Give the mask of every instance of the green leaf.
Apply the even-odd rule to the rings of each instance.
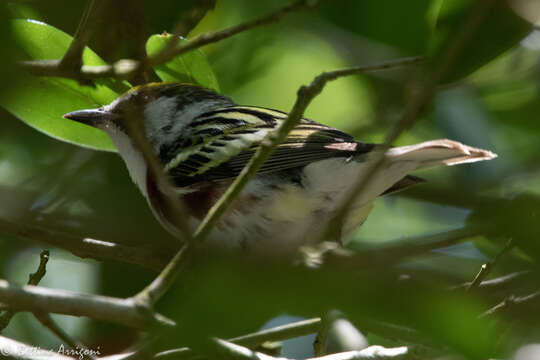
[[[219,92],[219,85],[211,67],[204,53],[197,49],[176,57],[167,63],[154,67],[157,74],[164,82],[187,82],[197,84]],[[173,35],[167,34],[153,35],[147,40],[146,49],[148,55],[151,56],[159,52],[167,43]],[[187,40],[180,38],[179,42]]]
[[[466,34],[457,58],[452,63],[450,68],[444,75],[442,82],[452,82],[460,79],[468,75],[497,57],[523,39],[532,29],[532,24],[528,22],[516,14],[506,1],[494,1],[488,9],[478,10],[478,2],[471,0],[444,0],[440,9],[435,32],[431,40],[431,51],[434,64],[438,64],[461,33],[463,26],[467,26],[471,16],[481,16],[481,22],[476,26],[473,31]]]
[[[112,101],[130,87],[127,83],[105,79],[95,81],[95,87],[81,85],[74,80],[51,77],[34,77],[22,72],[10,91],[5,93],[0,99],[0,105],[29,125],[51,136],[64,141],[99,150],[116,151],[107,135],[100,130],[64,119],[62,115],[68,112],[81,109],[98,107]],[[12,20],[11,29],[15,43],[25,59],[35,60],[60,59],[69,47],[72,37],[65,33],[45,23],[29,20]],[[83,54],[83,64],[92,66],[106,64],[103,60],[87,47]]]

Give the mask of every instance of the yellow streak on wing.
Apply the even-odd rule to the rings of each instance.
[[[207,117],[203,117],[197,120],[200,121],[215,118],[222,118],[236,120],[241,120],[245,122],[250,125],[264,125],[265,123],[261,119],[254,115],[237,112],[228,112],[224,113],[220,113],[211,115]],[[194,130],[196,131],[208,128],[216,127],[216,125],[210,122],[203,125],[196,126]],[[228,125],[220,125],[226,128]]]
[[[233,108],[240,109],[253,110],[258,112],[267,114],[274,117],[278,119],[285,119],[287,116],[287,114],[280,111],[264,108],[260,107],[240,106],[236,106]]]

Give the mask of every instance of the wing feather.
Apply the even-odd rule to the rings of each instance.
[[[287,117],[285,113],[271,109],[243,106],[230,106],[200,115],[189,125],[193,137],[189,146],[178,150],[178,154],[166,164],[165,168],[177,186],[185,186],[202,181],[211,181],[228,179],[237,176],[251,158],[261,142],[268,133],[275,130]],[[273,153],[258,172],[267,173],[305,166],[312,162],[333,157],[346,157],[370,151],[374,145],[355,142],[353,137],[336,129],[320,124],[308,119],[302,119],[299,125],[291,131],[288,137]]]

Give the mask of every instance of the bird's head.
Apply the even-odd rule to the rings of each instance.
[[[135,125],[142,125],[146,136],[157,152],[161,145],[180,140],[187,125],[198,116],[215,108],[234,105],[230,99],[211,90],[192,84],[168,83],[152,83],[136,87],[119,97],[109,104],[98,108],[81,110],[76,111],[65,114],[64,118],[79,122],[103,130],[108,134],[118,147],[118,137],[125,137]]]

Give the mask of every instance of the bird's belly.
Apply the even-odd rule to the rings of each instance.
[[[291,181],[290,177],[277,175],[273,177],[268,174],[258,176],[250,182],[228,209],[207,240],[209,245],[232,249],[240,249],[265,253],[272,252],[281,253],[294,252],[299,246],[320,241],[322,232],[338,207],[349,197],[359,178],[368,165],[364,162],[346,161],[343,157],[315,162],[303,168],[299,174],[300,181]],[[347,239],[347,235],[366,220],[375,199],[410,171],[410,165],[391,164],[378,174],[353,205],[350,212],[343,222],[342,241]],[[193,193],[193,204],[210,204],[208,193]],[[216,201],[229,184],[224,184],[223,188],[209,190]],[[201,211],[202,217],[206,211]]]
[[[278,187],[268,186],[258,189],[262,184],[252,184],[250,188],[246,189],[235,201],[212,231],[206,242],[208,246],[214,248],[245,251],[263,254],[293,254],[301,245],[312,244],[320,240],[321,233],[332,215],[337,205],[336,199],[315,197],[306,189],[295,184],[282,184]],[[345,221],[345,228],[346,232],[363,223],[371,208],[371,202],[368,206],[364,206],[351,212]],[[207,194],[200,194],[199,205],[203,204],[207,198]]]

